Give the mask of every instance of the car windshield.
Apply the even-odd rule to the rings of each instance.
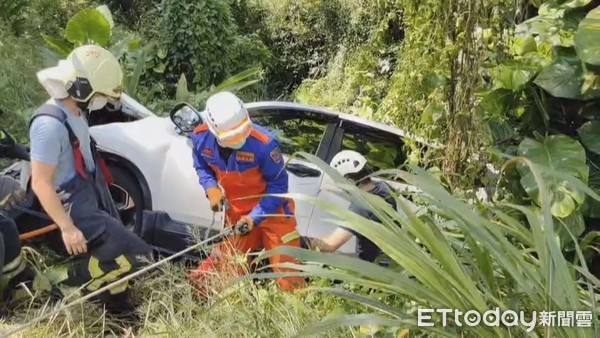
[[[325,132],[327,123],[321,115],[313,113],[301,111],[263,111],[257,113],[252,118],[253,122],[269,130],[275,138],[279,141],[282,153],[290,155],[298,151],[306,152],[315,155]]]

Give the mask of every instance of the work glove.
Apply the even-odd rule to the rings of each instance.
[[[234,234],[243,236],[248,234],[254,227],[254,223],[252,219],[248,216],[243,216],[237,223],[234,227]]]
[[[25,191],[21,187],[18,181],[9,176],[2,176],[0,179],[0,210],[8,211],[13,208],[16,203],[24,201],[26,197]]]
[[[211,187],[206,190],[206,192],[209,202],[211,208],[213,212],[218,212],[223,210],[224,203],[225,201],[225,197],[222,191],[219,187]]]

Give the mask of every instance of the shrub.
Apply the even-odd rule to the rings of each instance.
[[[382,72],[383,71],[378,54],[371,46],[364,45],[356,49],[352,48],[349,50],[345,47],[341,48],[328,66],[326,76],[318,79],[305,79],[293,95],[294,99],[303,103],[325,107],[362,116],[368,118],[373,118],[373,113],[377,110],[378,105],[388,88],[389,81]]]
[[[336,254],[322,254],[292,247],[281,247],[266,253],[261,258],[274,254],[294,255],[307,264],[283,264],[283,266],[300,270],[310,274],[357,284],[389,296],[376,298],[334,288],[319,288],[315,291],[336,295],[368,306],[375,311],[372,315],[358,314],[324,321],[303,333],[313,335],[325,329],[346,325],[381,325],[388,334],[406,328],[432,336],[459,337],[555,336],[560,337],[594,337],[600,323],[597,314],[599,280],[590,274],[579,246],[575,244],[578,259],[574,264],[561,254],[561,239],[572,237],[564,229],[566,225],[552,217],[551,210],[552,191],[543,178],[550,176],[559,176],[582,189],[597,201],[600,197],[573,176],[563,174],[557,169],[532,163],[523,158],[512,159],[507,165],[518,163],[526,165],[533,172],[532,179],[538,186],[542,202],[540,207],[530,207],[508,204],[466,203],[453,196],[427,172],[417,167],[411,167],[413,174],[402,171],[387,171],[421,190],[418,196],[423,202],[422,210],[411,210],[404,196],[397,196],[398,210],[394,209],[381,198],[363,191],[346,181],[340,174],[313,155],[300,154],[316,164],[333,179],[335,186],[350,200],[367,208],[382,221],[377,223],[326,201],[300,196],[293,197],[315,203],[336,217],[333,223],[357,231],[375,243],[393,262],[389,268]],[[591,328],[542,325],[536,316],[537,324],[529,334],[522,326],[509,327],[459,326],[451,317],[447,327],[442,327],[440,316],[434,316],[435,327],[417,327],[417,308],[472,310],[482,313],[496,307],[505,310],[522,311],[527,315],[542,311],[591,311]],[[409,306],[401,308],[394,307],[393,299],[404,299]],[[283,276],[289,274],[268,274],[263,277]]]
[[[0,118],[1,123],[4,128],[10,127],[10,132],[21,142],[25,141],[27,136],[27,113],[41,103],[47,98],[46,92],[38,82],[36,76],[36,72],[43,68],[44,62],[41,49],[35,44],[16,37],[0,22],[0,31],[4,31],[0,46],[0,89],[0,111],[4,111]]]
[[[401,14],[398,9],[387,2],[377,2],[358,0],[344,0],[340,2],[344,10],[339,10],[350,14],[348,24],[343,34],[342,45],[330,59],[323,76],[305,79],[293,95],[296,100],[306,103],[324,106],[343,111],[354,113],[369,118],[374,118],[381,101],[386,95],[389,89],[390,77],[396,68],[397,60],[397,50],[404,35],[401,25]]]
[[[273,61],[270,66],[267,76],[268,90],[272,96],[286,95],[296,88],[304,78],[311,76],[322,76],[328,61],[336,52],[348,26],[349,10],[338,0],[310,0],[304,1],[285,0],[281,1],[268,1],[265,5],[267,12],[265,19],[265,28],[261,35],[266,44],[273,53]]]
[[[157,56],[160,60],[158,73],[164,71],[164,76],[168,85],[167,89],[170,94],[174,93],[175,85],[181,74],[185,74],[190,83],[191,90],[195,90],[196,86],[200,88],[222,81],[227,77],[247,68],[261,64],[268,54],[262,43],[252,36],[239,36],[230,8],[228,0],[200,1],[164,1],[161,17],[156,31],[158,50]]]

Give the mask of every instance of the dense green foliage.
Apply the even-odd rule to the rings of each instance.
[[[156,55],[160,60],[155,70],[159,73],[164,72],[167,83],[175,83],[183,73],[191,84],[203,86],[222,81],[228,76],[253,66],[260,65],[268,53],[259,41],[255,43],[248,38],[237,34],[237,26],[231,13],[229,2],[225,0],[211,1],[191,1],[165,1],[162,6],[160,18],[156,26],[157,46]]]
[[[399,170],[388,171],[386,176],[392,174],[420,188],[420,208],[412,211],[406,196],[398,195],[399,211],[395,210],[381,198],[360,190],[319,159],[309,154],[300,154],[315,163],[330,175],[349,200],[366,206],[383,221],[375,222],[338,207],[327,201],[312,201],[343,219],[338,224],[362,233],[379,246],[396,263],[390,268],[384,268],[353,258],[341,258],[331,254],[320,254],[307,250],[283,247],[266,254],[282,253],[293,254],[308,263],[301,265],[287,265],[319,276],[351,282],[404,301],[403,305],[382,301],[334,288],[317,288],[317,291],[340,296],[364,304],[384,315],[365,316],[349,314],[320,323],[311,332],[349,323],[362,323],[379,324],[391,327],[390,334],[401,328],[417,329],[417,308],[475,310],[482,313],[497,306],[502,310],[519,309],[528,316],[534,311],[568,309],[590,310],[597,314],[600,296],[593,291],[600,286],[600,281],[591,276],[584,261],[574,265],[562,256],[559,238],[563,224],[552,217],[552,186],[543,184],[545,179],[560,174],[560,169],[551,170],[517,157],[513,162],[523,162],[533,173],[531,180],[539,185],[540,206],[522,206],[506,203],[480,203],[470,204],[454,197],[432,176],[422,169],[412,165],[413,174]],[[563,327],[545,327],[539,323],[531,332],[526,332],[524,327],[442,326],[441,318],[436,316],[437,325],[431,328],[421,327],[416,332],[424,331],[433,336],[456,337],[535,337],[546,336],[569,337],[595,337],[599,328],[586,330]],[[600,196],[584,186],[580,181],[572,180],[595,200],[600,201]]]

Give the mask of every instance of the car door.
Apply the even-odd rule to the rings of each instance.
[[[367,158],[368,162],[376,170],[399,168],[405,161],[407,157],[403,148],[404,142],[400,136],[377,128],[356,122],[342,119],[334,134],[329,151],[325,158],[328,163],[340,150],[355,150]],[[336,219],[336,217],[326,210],[316,208],[309,223],[309,236],[321,236],[331,232],[338,226],[327,219]],[[346,208],[350,207],[350,202],[340,195],[333,181],[329,176],[325,175],[318,194],[318,199],[334,203],[341,208]],[[343,253],[350,254],[355,253],[356,241],[354,237],[338,250]],[[395,189],[400,188],[401,183],[395,182],[389,182]]]
[[[297,108],[271,106],[267,107],[249,108],[253,123],[260,125],[268,129],[279,142],[286,164],[289,180],[289,193],[298,194],[315,198],[318,194],[323,178],[322,170],[316,165],[300,157],[293,157],[295,153],[300,151],[315,155],[322,158],[326,156],[333,132],[336,127],[337,117],[329,114],[304,110]],[[295,213],[300,234],[304,236],[308,233],[309,222],[314,209],[314,203],[295,198]]]

